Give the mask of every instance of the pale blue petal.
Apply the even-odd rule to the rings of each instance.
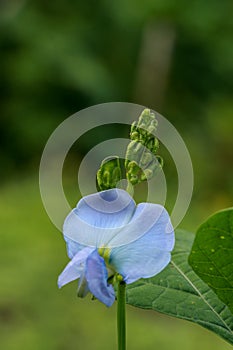
[[[117,272],[123,276],[126,283],[131,283],[141,278],[148,278],[157,274],[165,268],[169,262],[171,258],[170,252],[173,248],[175,240],[174,233],[169,216],[165,209],[155,204],[143,203],[138,205],[133,221],[137,221],[137,217],[140,217],[141,212],[153,212],[157,218],[153,226],[142,236],[138,239],[126,245],[123,245],[112,249],[109,262]],[[157,213],[158,209],[160,213],[159,217],[157,217]]]
[[[131,196],[125,191],[120,189],[112,189],[90,195],[82,198],[79,202],[75,210],[76,215],[78,215],[80,219],[86,222],[90,225],[95,227],[106,228],[117,228],[123,226],[129,222],[134,212],[135,208],[135,203]]]
[[[58,279],[58,287],[60,288],[66,284],[70,282],[79,278],[82,274],[84,270],[85,264],[85,262],[89,254],[93,253],[93,248],[87,247],[86,248],[78,252],[68,264],[60,275]]]
[[[109,307],[114,303],[115,297],[115,293],[112,285],[108,285],[107,281],[108,275],[107,269],[103,258],[98,254],[97,250],[94,250],[88,257],[86,261],[86,269],[85,276],[88,283],[88,287],[91,293],[104,304]]]
[[[135,251],[133,247],[126,249],[126,245],[124,248],[123,246],[118,248],[114,248],[114,250],[118,250],[117,254],[113,254],[114,258],[111,259],[111,264],[116,270],[123,278],[126,283],[129,284],[134,282],[141,278],[149,278],[156,275],[160,272],[167,266],[171,259],[171,254],[169,252],[153,249],[153,257],[150,253],[152,253],[150,250],[146,252],[142,250],[140,254],[138,250]]]
[[[128,224],[123,227],[111,240],[108,245],[108,247],[116,247],[134,242],[143,237],[146,233],[148,234],[151,232],[153,239],[153,243],[155,239],[157,249],[158,248],[163,250],[172,251],[174,244],[174,235],[173,228],[171,224],[169,216],[167,212],[163,206],[157,204],[149,203],[140,203],[137,207],[135,211],[133,216]]]
[[[98,193],[82,198],[75,209],[68,215],[64,223],[63,230],[64,236],[76,242],[81,245],[96,247],[108,246],[109,241],[118,234],[131,219],[135,210],[135,203],[131,197],[126,191],[118,189],[113,189]]]
[[[66,243],[67,249],[67,253],[70,259],[71,259],[81,250],[85,248],[85,246],[78,243],[68,237],[64,236],[64,239]]]
[[[77,293],[78,297],[84,298],[82,297],[84,297],[88,294],[89,290],[87,281],[85,275],[85,268],[84,271],[83,271],[81,276],[80,277],[78,285],[78,291]]]

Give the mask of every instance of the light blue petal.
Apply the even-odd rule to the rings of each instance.
[[[170,252],[173,248],[175,240],[174,233],[169,216],[165,209],[158,205],[147,203],[140,203],[138,206],[134,216],[131,222],[137,221],[137,217],[140,217],[141,212],[153,212],[157,218],[154,224],[143,236],[131,243],[114,248],[111,251],[109,263],[119,273],[123,276],[126,283],[131,283],[141,278],[148,278],[157,274],[165,268],[169,262],[171,258]],[[159,217],[157,217],[157,213],[158,209],[160,213]]]
[[[131,219],[135,210],[135,202],[126,191],[118,189],[113,189],[93,194],[83,198],[79,202],[77,206],[67,217],[64,223],[63,230],[64,235],[69,239],[74,241],[81,245],[87,246],[98,247],[107,246],[109,241],[118,234],[121,230]]]
[[[75,210],[76,215],[78,215],[80,219],[86,222],[90,225],[95,227],[106,228],[117,228],[123,226],[129,222],[134,212],[135,208],[135,203],[131,196],[125,191],[120,189],[112,189],[90,195],[82,198],[79,202]]]
[[[124,281],[128,284],[132,283],[136,281],[141,278],[149,278],[156,275],[160,272],[167,266],[171,259],[171,255],[170,252],[162,251],[154,249],[153,256],[150,255],[151,251],[146,253],[142,251],[140,255],[140,253],[132,248],[126,249],[124,251],[123,247],[115,248],[120,250],[117,253],[117,260],[114,256],[111,263],[119,274],[123,277]]]
[[[67,253],[70,259],[71,259],[80,251],[85,248],[85,246],[80,244],[79,244],[73,240],[68,237],[64,236],[64,239],[66,243],[67,247]]]
[[[150,244],[154,244],[156,248],[161,250],[170,251],[174,248],[175,240],[174,230],[172,225],[170,219],[169,215],[165,208],[160,205],[156,204],[148,203],[140,203],[137,207],[134,215],[130,223],[133,225],[135,220],[139,218],[143,219],[143,217],[145,222],[146,217],[150,217],[151,224],[148,230],[144,231],[143,235],[141,236],[141,240],[146,239]],[[140,225],[138,226],[142,228],[146,228],[146,226]]]
[[[108,247],[117,247],[134,242],[142,237],[147,233],[152,232],[152,237],[156,239],[156,247],[160,249],[161,245],[161,249],[171,251],[174,245],[174,235],[173,228],[171,224],[169,216],[167,212],[163,206],[157,204],[149,203],[140,203],[137,207],[135,211],[133,216],[128,224],[123,227],[111,240],[108,245]]]
[[[58,287],[60,288],[66,284],[76,279],[80,278],[84,270],[85,262],[89,254],[93,253],[93,248],[87,247],[86,248],[78,252],[68,264],[60,275],[58,279]]]
[[[109,307],[114,303],[115,299],[115,293],[112,285],[108,285],[107,281],[108,275],[107,269],[103,258],[98,254],[97,250],[94,250],[88,257],[86,261],[86,270],[85,275],[88,283],[88,287],[91,293],[104,304]]]
[[[89,290],[87,281],[85,275],[85,268],[84,271],[83,271],[81,276],[80,277],[78,285],[78,291],[77,293],[78,297],[84,298],[82,297],[84,297],[88,294]]]

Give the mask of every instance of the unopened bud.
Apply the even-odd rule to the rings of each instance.
[[[148,109],[144,109],[139,118],[138,122],[133,122],[131,129],[130,135],[131,141],[127,148],[125,164],[126,174],[127,179],[134,185],[141,182],[149,179],[155,174],[156,170],[162,168],[162,163],[161,158],[155,155],[159,147],[159,142],[154,134],[157,128],[158,123],[155,117],[155,114]]]
[[[103,160],[99,169],[97,173],[97,178],[96,176],[97,184],[100,191],[115,188],[118,182],[122,179],[121,172],[120,160],[118,156],[114,156],[112,157],[108,157]]]

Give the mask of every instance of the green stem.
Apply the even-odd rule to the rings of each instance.
[[[133,190],[134,192],[133,187],[133,186],[129,181],[128,179],[127,188],[126,186],[126,190],[132,197],[133,195]]]
[[[118,350],[125,350],[126,348],[126,318],[125,314],[126,296],[126,285],[124,281],[119,281],[118,285],[117,302],[117,317],[118,337]]]

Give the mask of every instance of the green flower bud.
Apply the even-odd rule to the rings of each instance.
[[[126,176],[129,182],[134,185],[143,181],[148,180],[153,177],[156,171],[162,167],[162,161],[160,157],[155,155],[159,147],[159,143],[158,139],[154,136],[158,123],[155,117],[155,114],[148,109],[144,109],[139,118],[138,122],[133,122],[131,128],[130,136],[131,140],[132,140],[128,146],[126,153],[125,167],[126,171]]]
[[[158,139],[154,137],[153,139],[153,137],[149,139],[147,143],[147,148],[154,154],[156,153],[159,147],[159,143]]]
[[[99,191],[115,188],[118,182],[122,179],[122,175],[121,170],[120,161],[119,157],[115,156],[105,158],[102,162],[101,165],[97,173],[97,177],[96,178]]]
[[[142,175],[140,179],[142,181],[148,180],[147,181],[153,177],[153,171],[149,169],[146,169]]]
[[[152,153],[145,148],[142,156],[139,163],[139,166],[143,167],[141,168],[145,167],[152,161],[153,157]]]
[[[140,162],[141,157],[143,153],[143,149],[144,149],[142,144],[136,141],[131,141],[127,148],[126,155],[126,159],[125,164],[127,168],[127,164],[132,160],[133,160],[138,163]]]
[[[138,184],[142,173],[142,171],[138,164],[134,161],[130,161],[128,164],[127,170],[127,174],[126,175],[129,182],[133,185]]]

